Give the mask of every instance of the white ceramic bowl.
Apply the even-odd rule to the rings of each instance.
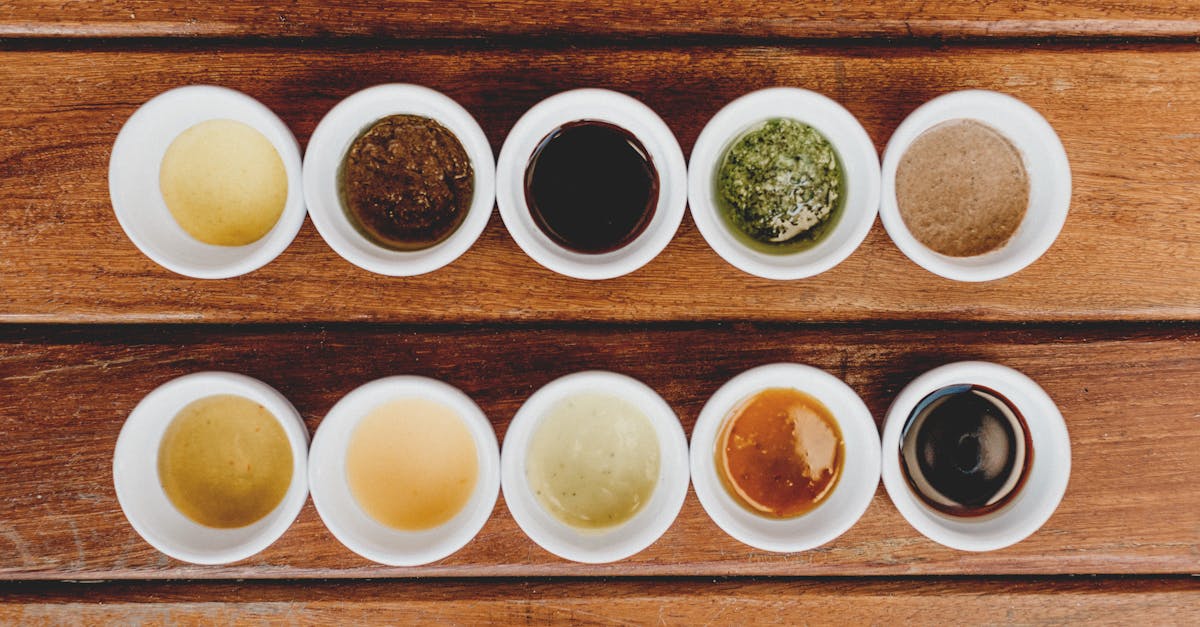
[[[1006,547],[1022,540],[1038,530],[1052,515],[1064,495],[1070,475],[1071,457],[1069,436],[1062,416],[1054,402],[1043,389],[1025,375],[1011,368],[988,362],[968,361],[954,363],[936,368],[920,376],[904,388],[888,410],[882,438],[882,480],[891,500],[907,521],[928,538],[951,548],[967,551],[989,551]],[[900,459],[900,442],[905,423],[916,405],[931,393],[948,386],[962,384],[981,385],[997,392],[1014,405],[1027,422],[1032,442],[1032,464],[1024,485],[1010,503],[990,514],[972,518],[954,517],[937,511],[928,506],[913,491],[905,478]]]
[[[290,130],[270,109],[243,93],[223,87],[196,85],[172,89],[153,98],[138,108],[122,127],[114,143],[109,163],[109,192],[116,218],[128,237],[141,252],[161,266],[180,274],[196,278],[213,279],[234,277],[258,269],[278,256],[292,242],[303,223],[305,214],[299,145]],[[284,209],[278,221],[268,233],[256,242],[241,246],[220,246],[204,243],[192,237],[180,227],[165,204],[159,185],[160,165],[170,144],[184,131],[199,123],[214,119],[229,119],[251,126],[269,140],[279,154],[287,174],[288,190]]]
[[[280,537],[297,517],[307,497],[307,465],[308,433],[300,416],[287,399],[265,383],[243,375],[224,372],[200,372],[173,379],[150,392],[131,412],[119,434],[113,458],[113,481],[119,503],[127,519],[139,535],[162,553],[177,559],[198,564],[224,564],[239,561],[260,552]],[[280,504],[263,518],[248,526],[231,529],[212,528],[194,522],[176,509],[162,489],[157,468],[157,454],[163,435],[180,410],[195,400],[219,394],[237,395],[261,404],[278,420],[287,436],[294,457],[291,483]]]
[[[710,398],[699,415],[691,440],[691,465],[693,486],[702,505],[714,522],[733,538],[758,549],[776,552],[798,552],[815,548],[833,540],[852,527],[868,508],[878,486],[880,462],[878,432],[869,410],[858,395],[845,382],[822,370],[801,364],[777,363],[747,370],[726,383]],[[793,388],[817,398],[830,410],[842,433],[845,457],[841,476],[831,494],[813,510],[798,517],[787,519],[768,518],[751,512],[735,501],[725,488],[718,474],[715,459],[717,441],[724,422],[734,408],[748,397],[768,388]]]
[[[449,97],[426,87],[407,84],[384,84],[362,90],[344,99],[326,114],[311,135],[304,157],[304,193],[313,223],[326,242],[344,259],[368,271],[391,276],[410,276],[431,272],[452,262],[468,250],[487,226],[494,202],[495,161],[490,145],[483,131],[471,114]],[[372,242],[356,230],[344,210],[339,196],[338,173],[346,153],[355,139],[381,118],[399,114],[423,116],[435,120],[453,133],[461,143],[471,162],[474,173],[474,192],[472,202],[464,221],[447,239],[429,248],[409,251],[390,250]]]
[[[627,376],[605,371],[583,371],[556,379],[538,390],[520,408],[510,425],[504,440],[501,462],[502,484],[506,503],[515,521],[532,540],[547,551],[565,559],[587,563],[605,563],[627,558],[650,546],[668,529],[678,515],[687,492],[688,478],[687,442],[678,418],[672,409],[655,391],[639,381]],[[542,507],[528,484],[526,466],[529,444],[546,412],[563,399],[582,393],[610,394],[626,400],[642,410],[653,426],[659,442],[660,466],[658,481],[650,499],[629,521],[606,529],[578,529],[560,521]]]
[[[434,562],[453,554],[473,539],[491,515],[499,493],[499,449],[493,428],[481,409],[463,392],[443,382],[421,376],[394,376],[379,379],[358,387],[335,404],[316,431],[310,453],[309,482],[315,507],[328,529],[343,545],[366,559],[392,566],[414,566]],[[391,528],[377,521],[364,511],[350,492],[346,477],[346,453],[352,433],[363,418],[380,405],[402,398],[419,398],[431,400],[449,407],[460,417],[472,436],[478,456],[478,478],[473,492],[461,511],[446,523],[428,530],[408,531]]]
[[[1068,212],[1072,190],[1071,173],[1064,147],[1054,130],[1038,112],[1016,98],[996,92],[981,90],[967,90],[942,95],[917,108],[900,125],[892,136],[884,153],[882,170],[883,190],[880,216],[887,233],[904,254],[923,268],[948,279],[970,282],[995,280],[1014,274],[1034,262],[1049,249],[1063,228]],[[896,172],[901,159],[913,141],[928,129],[945,121],[964,118],[977,120],[991,126],[1009,139],[1021,154],[1030,181],[1030,201],[1025,217],[1010,240],[999,249],[973,257],[952,257],[935,252],[916,240],[903,221],[898,208],[895,187]]]
[[[858,120],[840,104],[822,95],[805,89],[780,87],[760,90],[740,97],[722,108],[704,127],[693,149],[689,166],[689,205],[692,216],[705,241],[727,262],[745,272],[764,278],[782,280],[806,278],[823,272],[842,262],[862,243],[874,222],[879,206],[879,160],[872,141]],[[751,248],[738,239],[722,215],[716,197],[716,175],[727,149],[748,130],[775,118],[790,118],[812,126],[832,144],[838,156],[846,183],[846,196],[839,221],[820,243],[806,250],[780,254],[771,254]]]
[[[685,210],[687,170],[682,151],[673,133],[656,113],[638,100],[617,92],[600,89],[577,89],[552,96],[540,102],[523,115],[510,132],[502,148],[498,162],[496,186],[497,202],[504,224],[515,241],[531,258],[548,269],[574,278],[596,280],[612,278],[633,272],[655,258],[667,245],[679,227]],[[641,142],[648,153],[659,177],[659,197],[653,217],[643,232],[627,245],[617,250],[600,254],[585,254],[566,249],[547,236],[534,221],[526,201],[524,184],[527,167],[537,147],[546,136],[564,124],[582,120],[602,121],[618,126],[633,134]]]

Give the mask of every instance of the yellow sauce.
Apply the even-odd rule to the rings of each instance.
[[[415,531],[433,528],[450,520],[462,510],[472,495],[478,478],[478,455],[473,437],[463,420],[453,409],[431,400],[416,398],[405,398],[383,404],[365,416],[352,433],[346,453],[346,476],[352,495],[365,512],[381,524],[400,530]]]
[[[159,182],[163,199],[176,221],[189,235],[204,243],[225,246],[239,246],[253,243],[268,233],[279,220],[287,200],[288,180],[282,159],[270,141],[257,130],[241,122],[219,119],[202,122],[184,131],[170,144],[161,163]]]
[[[168,427],[160,444],[157,463],[159,479],[168,498],[181,513],[199,524],[219,528],[236,528],[252,524],[270,513],[283,499],[291,483],[293,471],[293,453],[285,431],[275,416],[260,404],[237,395],[216,395],[194,401],[180,411]]]
[[[634,405],[616,396],[597,394],[581,394],[563,399],[547,412],[533,434],[526,461],[527,479],[542,507],[562,522],[577,528],[604,528],[620,524],[632,518],[649,500],[656,486],[659,474],[660,452],[657,435],[649,419]]]

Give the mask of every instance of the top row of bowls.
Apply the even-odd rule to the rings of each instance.
[[[914,262],[944,278],[981,282],[1009,276],[1035,261],[1051,246],[1065,222],[1071,194],[1071,173],[1059,136],[1038,112],[1010,95],[978,90],[947,93],[917,108],[895,131],[880,161],[871,138],[851,112],[825,96],[799,88],[771,88],[747,94],[723,107],[699,134],[688,165],[673,132],[655,112],[634,98],[604,89],[579,89],[554,95],[535,105],[512,128],[496,161],[481,127],[465,109],[440,92],[414,85],[386,84],[356,92],[331,109],[314,130],[302,162],[298,141],[278,116],[250,96],[218,86],[189,86],[170,90],[146,102],[126,121],[113,146],[109,174],[110,199],[122,228],[141,251],[169,270],[197,278],[226,278],[253,271],[277,257],[295,237],[307,211],[320,234],[341,257],[371,272],[399,277],[427,273],[452,262],[471,246],[486,226],[494,201],[512,238],[530,257],[551,270],[580,279],[606,279],[630,273],[659,255],[676,232],[687,204],[700,233],[722,258],[747,273],[771,279],[798,279],[824,272],[847,258],[863,241],[878,212],[893,242]],[[423,228],[434,233],[425,243],[386,239],[418,233]]]

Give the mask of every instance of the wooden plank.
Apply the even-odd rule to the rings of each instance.
[[[1200,620],[1200,584],[1192,580],[979,580],[975,579],[867,581],[807,580],[739,580],[589,581],[423,581],[418,584],[387,582],[257,583],[252,586],[224,583],[180,583],[23,586],[0,592],[0,621],[22,624],[270,624],[519,624],[567,623],[581,625],[643,624],[652,621],[662,624],[863,624],[880,622],[928,625],[953,624],[1194,624]]]
[[[786,1],[660,0],[652,3],[591,0],[472,0],[450,3],[428,0],[385,2],[358,0],[280,2],[231,2],[208,6],[148,0],[97,1],[17,0],[0,8],[0,37],[332,37],[469,38],[495,36],[599,36],[603,37],[704,36],[805,38],[890,37],[974,37],[1081,36],[1188,37],[1200,34],[1195,3],[1164,0],[1059,0],[1052,2],[946,0],[933,6],[920,0]]]
[[[1200,532],[1200,492],[1195,489],[1194,470],[1200,463],[1200,379],[1200,331],[1195,328],[1122,330],[1096,328],[894,329],[733,324],[704,328],[685,326],[627,326],[474,328],[384,327],[227,328],[203,326],[0,327],[0,457],[6,464],[0,488],[0,577],[15,579],[404,577],[412,576],[719,575],[1128,574],[1196,573]],[[690,494],[678,520],[658,543],[627,561],[594,567],[557,560],[524,537],[501,502],[477,539],[453,556],[425,568],[389,568],[369,563],[342,547],[325,529],[310,504],[280,541],[253,559],[225,567],[194,567],[168,559],[140,540],[121,515],[111,483],[111,453],[124,418],[143,395],[174,376],[205,369],[233,370],[263,379],[290,398],[314,430],[333,403],[356,386],[384,375],[411,373],[431,375],[462,388],[484,408],[502,438],[510,418],[530,392],[559,375],[594,367],[637,376],[659,391],[678,413],[689,432],[703,403],[725,381],[748,367],[779,361],[810,363],[835,373],[857,389],[878,419],[902,386],[928,368],[959,359],[986,359],[1017,367],[1038,381],[1060,405],[1071,433],[1074,472],[1062,506],[1038,533],[1014,547],[986,554],[957,553],[924,539],[900,517],[881,488],[861,521],[841,538],[817,550],[791,555],[770,554],[748,548],[722,534]]]
[[[1019,50],[986,47],[789,48],[518,49],[464,46],[334,50],[266,49],[217,46],[182,50],[0,51],[0,208],[0,322],[259,321],[701,320],[705,319],[840,320],[919,319],[1028,320],[1200,319],[1200,213],[1189,209],[1200,196],[1200,137],[1193,125],[1200,116],[1200,92],[1194,80],[1200,53],[1195,47],[1066,47]],[[904,258],[877,224],[860,250],[837,268],[812,279],[788,283],[754,279],[726,264],[703,241],[689,217],[663,255],[633,275],[600,283],[566,279],[538,266],[515,246],[496,216],[472,251],[447,268],[418,278],[396,279],[371,275],[338,258],[308,224],[281,258],[247,277],[203,282],[173,275],[142,256],[123,235],[109,205],[106,183],[107,157],[118,128],[140,103],[167,88],[188,83],[218,83],[247,91],[278,111],[303,140],[337,100],[365,86],[390,81],[412,81],[444,90],[475,113],[497,149],[521,113],[545,96],[575,86],[604,86],[632,93],[660,111],[689,151],[703,124],[729,99],[767,85],[799,85],[832,95],[858,116],[881,148],[902,117],[922,102],[947,91],[978,86],[1011,92],[1045,113],[1061,134],[1074,170],[1075,195],[1065,231],[1044,258],[1016,276],[986,284],[958,284],[936,277]]]

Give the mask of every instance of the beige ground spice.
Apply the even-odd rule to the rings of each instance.
[[[1008,242],[1023,220],[1029,203],[1030,189],[1029,180],[1020,153],[1008,139],[988,125],[972,119],[957,119],[938,124],[917,137],[901,159],[896,175],[896,194],[899,211],[908,229],[918,241],[936,252],[955,257],[976,256],[998,249]]]

